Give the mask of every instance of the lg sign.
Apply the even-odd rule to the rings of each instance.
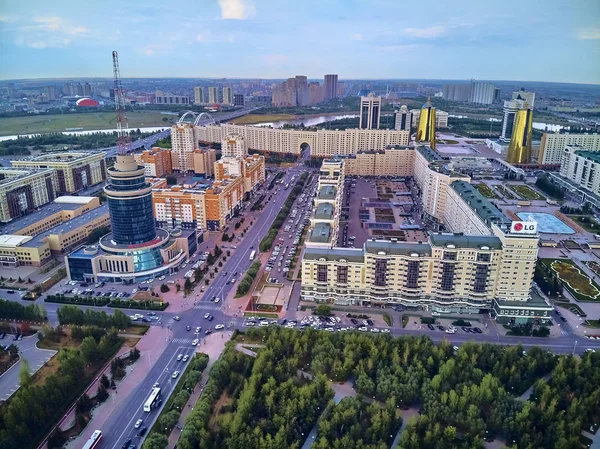
[[[536,234],[537,230],[537,222],[527,222],[518,221],[512,222],[511,229],[511,233],[520,234]]]

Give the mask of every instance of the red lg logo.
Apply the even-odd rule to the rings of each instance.
[[[523,224],[521,223],[516,223],[514,226],[514,230],[518,232],[522,231],[523,229]]]

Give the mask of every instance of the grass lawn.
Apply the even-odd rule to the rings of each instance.
[[[518,199],[511,191],[507,189],[504,186],[496,185],[494,186],[503,197],[507,199],[512,200]]]
[[[600,223],[599,223],[589,215],[566,215],[570,218],[576,223],[587,231],[593,233],[600,233]]]
[[[459,144],[459,142],[455,140],[448,139],[444,139],[439,142],[440,143],[450,145],[454,145]]]
[[[272,122],[276,121],[285,120],[291,120],[299,118],[295,115],[289,114],[249,114],[232,120],[231,119],[230,123],[242,125],[247,124],[252,124]]]
[[[69,128],[83,128],[83,130],[106,129],[111,129],[116,127],[115,123],[116,119],[114,112],[100,112],[96,113],[84,113],[15,117],[0,118],[0,136],[19,134],[40,133],[44,133],[65,131]],[[163,126],[167,128],[171,126],[172,122],[177,116],[163,114],[159,111],[128,111],[127,115],[129,127],[133,128],[155,126]],[[169,121],[162,121],[165,117]]]
[[[481,194],[485,197],[489,199],[494,199],[498,198],[498,197],[488,185],[484,183],[478,183],[480,184],[476,184],[476,187]]]
[[[544,200],[547,199],[529,187],[525,185],[509,185],[510,188],[526,200]]]
[[[570,260],[550,260],[549,263],[545,262],[552,270],[556,272],[559,278],[570,292],[577,300],[584,301],[600,301],[600,287],[582,271]]]
[[[555,305],[570,311],[576,315],[582,317],[586,317],[587,315],[578,305],[573,303],[562,301],[557,301],[553,304]]]

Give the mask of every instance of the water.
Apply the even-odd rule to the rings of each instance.
[[[344,115],[312,116],[296,119],[271,122],[257,124],[252,126],[280,128],[286,125],[298,125],[303,124],[308,127],[331,121],[342,119],[357,118],[360,116],[357,114],[346,114]],[[356,125],[358,128],[358,120]]]
[[[94,133],[112,133],[117,131],[117,129],[101,129],[97,130],[75,131],[65,131],[60,133],[67,135],[86,135]],[[18,135],[4,136],[0,136],[0,141],[15,139],[22,137],[34,137],[43,134],[49,134],[45,132],[44,133],[22,134]],[[138,129],[142,132],[153,132],[153,133],[162,131],[171,127],[142,127],[138,128],[131,128],[130,131],[133,131]]]

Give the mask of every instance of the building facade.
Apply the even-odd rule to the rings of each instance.
[[[11,161],[13,168],[42,169],[53,169],[55,173],[53,177],[54,185],[54,194],[58,196],[70,193],[74,193],[102,182],[106,179],[105,153],[64,152],[42,155],[26,159]]]
[[[223,87],[222,92],[222,97],[223,99],[222,104],[228,105],[232,105],[233,103],[233,95],[232,88],[230,87]]]
[[[243,94],[234,94],[233,97],[233,105],[235,106],[239,106],[243,107],[245,103]]]
[[[194,173],[197,175],[203,175],[206,177],[212,177],[214,174],[214,164],[216,161],[216,150],[212,149],[196,149],[193,153],[193,161]]]
[[[512,93],[512,100],[518,100],[523,101],[527,103],[531,109],[534,109],[535,96],[535,92],[527,92],[523,90],[520,90],[520,91]]]
[[[337,98],[338,82],[338,74],[329,74],[324,76],[324,99],[327,100]]]
[[[208,87],[208,103],[213,105],[219,103],[219,98],[218,91],[217,87]]]
[[[24,215],[30,214],[40,207],[53,201],[55,197],[54,181],[55,171],[49,168],[45,169],[32,169],[0,168],[0,222],[8,222]]]
[[[422,106],[418,123],[417,132],[415,138],[415,142],[428,144],[432,149],[436,149],[436,136],[435,132],[436,120],[436,110],[431,105],[429,97],[427,103]]]
[[[530,108],[529,104],[525,100],[519,99],[515,99],[508,101],[504,101],[503,113],[504,113],[503,119],[503,123],[502,132],[500,138],[500,142],[510,142],[514,128],[515,120],[518,111],[525,109]]]
[[[197,86],[198,87],[194,87],[194,104],[197,105],[201,105],[205,103],[204,98],[205,98],[204,91],[203,87]]]
[[[177,124],[172,126],[171,137],[171,146],[172,144],[171,157],[172,169],[174,172],[185,173],[192,171],[194,168],[193,152],[198,147],[195,135],[195,129],[194,125],[187,123],[182,124]]]
[[[372,92],[367,96],[361,97],[360,104],[360,112],[359,129],[379,129],[382,100],[380,96],[375,96]]]
[[[245,138],[238,134],[230,134],[221,140],[222,157],[237,157],[242,158],[246,156],[248,152],[248,147]]]
[[[163,92],[164,91],[157,90],[155,93],[155,104],[182,105],[187,105],[191,104],[190,97],[186,96],[172,94]]]
[[[495,98],[495,87],[492,83],[473,82],[471,90],[471,103],[488,105],[486,104],[492,104]]]
[[[408,146],[388,146],[386,149],[378,151],[360,151],[355,155],[347,156],[344,160],[344,168],[346,176],[412,176],[414,169],[415,148]]]
[[[141,153],[135,154],[134,157],[138,164],[144,167],[145,176],[152,177],[162,177],[173,172],[171,157],[171,150],[155,147],[150,150],[145,150]]]
[[[436,109],[435,114],[435,129],[442,128],[448,128],[448,112],[443,111]],[[413,109],[408,112],[410,116],[409,120],[412,128],[417,128],[419,124],[421,113],[421,109]]]
[[[402,105],[400,109],[394,112],[394,129],[400,131],[411,131],[412,125],[411,120],[411,116],[406,105]]]
[[[577,185],[588,190],[597,195],[600,195],[600,153],[596,152],[588,151],[576,145],[568,145],[564,150],[560,171],[560,175]]]
[[[558,133],[543,133],[541,141],[538,159],[538,163],[544,165],[550,165],[561,164],[564,151],[567,146],[575,145],[583,148],[589,151],[600,151],[600,134],[580,134]]]
[[[265,170],[265,157],[254,153],[254,155],[243,157],[223,157],[218,161],[214,165],[215,180],[220,181],[240,176],[243,180],[244,193],[247,194],[251,192],[260,184],[265,181],[266,177]]]

